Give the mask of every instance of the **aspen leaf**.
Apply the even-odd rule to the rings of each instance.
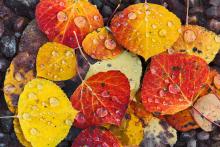
[[[59,81],[71,79],[76,73],[76,59],[75,55],[74,50],[68,47],[58,43],[53,42],[49,42],[45,44],[39,49],[39,51],[37,57],[36,65],[37,71],[37,75],[38,77],[42,77],[53,81]]]
[[[111,59],[120,54],[121,54],[123,50],[121,46],[119,46],[112,35],[107,29],[108,28],[102,27],[104,28],[100,28],[95,31],[94,31],[87,35],[85,39],[83,40],[82,45],[85,52],[93,58],[101,60],[106,59]]]
[[[45,33],[50,41],[52,41],[60,43],[73,48],[77,48],[78,46],[74,33],[75,31],[76,33],[80,43],[81,44],[86,35],[91,32],[101,27],[103,27],[104,24],[103,19],[101,15],[96,7],[86,0],[55,0],[57,1],[51,0],[43,0],[37,5],[36,12],[36,17],[37,23],[41,31]]]
[[[172,46],[174,42],[178,39],[179,35],[179,31],[178,31],[181,27],[181,23],[177,16],[170,12],[163,6],[149,3],[148,4],[140,3],[132,5],[125,9],[120,13],[114,16],[111,23],[111,29],[115,38],[117,42],[130,51],[143,57],[146,59],[163,52]]]
[[[67,135],[77,113],[77,111],[73,109],[70,102],[65,94],[57,85],[50,81],[43,79],[34,79],[27,84],[24,89],[20,96],[18,106],[18,113],[20,126],[26,140],[31,143],[32,146],[42,147],[46,146],[53,147],[62,141]]]

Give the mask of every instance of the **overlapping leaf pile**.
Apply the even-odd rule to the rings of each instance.
[[[174,145],[177,139],[177,131],[188,131],[200,127],[206,131],[211,131],[215,123],[219,121],[220,102],[218,98],[220,91],[220,76],[215,70],[210,70],[208,65],[214,58],[220,47],[220,37],[214,33],[206,30],[202,27],[190,25],[182,26],[179,19],[165,8],[159,5],[147,3],[143,3],[132,5],[115,15],[112,19],[111,26],[104,26],[103,19],[97,8],[86,0],[40,0],[36,10],[36,23],[32,22],[23,35],[20,47],[20,53],[15,57],[8,70],[4,84],[4,92],[6,101],[10,110],[15,113],[18,117],[14,119],[14,127],[17,137],[25,147],[42,147],[46,146],[53,147],[59,144],[66,136],[72,125],[83,130],[73,141],[72,147],[85,146],[112,146],[116,147],[125,146],[137,146],[141,144],[146,146],[166,144]],[[64,92],[54,82],[64,81],[73,79],[77,80],[76,76],[81,80],[76,83],[81,83],[76,90],[72,90],[70,100]],[[141,80],[142,72],[146,65],[145,60],[151,58],[150,64],[145,71],[143,81]],[[86,72],[82,66],[86,62],[90,66],[85,78],[80,74]],[[88,56],[101,61],[91,64]],[[32,35],[28,38],[30,44],[24,39],[28,37],[27,33]],[[40,31],[44,33],[51,42],[47,42],[46,38]],[[80,55],[85,60],[77,60]],[[78,85],[67,85],[76,87]]]

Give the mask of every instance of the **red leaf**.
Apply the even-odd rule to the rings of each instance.
[[[174,114],[191,106],[196,99],[198,94],[208,79],[209,71],[208,66],[204,60],[198,57],[190,55],[184,54],[161,54],[152,58],[152,59],[149,71],[147,71],[144,77],[142,88],[141,98],[144,105],[147,111],[160,113],[163,114]]]
[[[125,75],[118,71],[109,71],[107,72],[101,72],[91,77],[80,85],[73,94],[71,98],[72,104],[74,108],[80,111],[80,112],[76,118],[75,122],[75,126],[81,128],[85,128],[89,126],[96,125],[111,124],[120,125],[122,119],[124,115],[128,105],[130,96],[130,88],[128,79]]]
[[[79,40],[80,44],[81,44],[86,35],[94,30],[95,30],[103,26],[103,19],[99,12],[97,8],[87,1],[83,0],[83,1],[58,0],[57,0],[42,0],[38,5],[36,11],[36,18],[39,28],[46,34],[50,41],[54,41],[68,46],[74,48],[78,47],[75,36],[74,35],[74,31],[75,31]]]
[[[105,147],[120,147],[121,145],[117,138],[114,136],[113,136],[111,132],[106,130],[102,130],[97,128],[87,128],[87,129],[82,131],[77,137],[74,141],[72,145],[72,147],[79,147],[83,146],[94,147],[100,146]]]

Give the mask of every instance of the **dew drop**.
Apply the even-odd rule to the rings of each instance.
[[[60,68],[60,72],[63,72],[64,71],[63,68]]]
[[[42,102],[42,106],[44,107],[48,107],[48,104],[46,102]]]
[[[159,32],[159,34],[161,37],[165,37],[167,35],[167,31],[165,29],[161,29]]]
[[[171,54],[169,55],[174,54],[175,50],[174,52],[174,49],[170,48],[167,49],[168,54]]]
[[[220,43],[220,36],[215,36],[215,41],[218,43]]]
[[[51,97],[50,99],[49,97],[49,102],[52,107],[55,107],[59,105],[59,100],[57,98],[53,97]]]
[[[152,28],[155,29],[158,27],[154,24],[152,24]]]
[[[65,60],[63,60],[60,62],[64,65],[67,64]]]
[[[38,130],[34,128],[33,127],[30,131],[30,134],[33,135],[37,135],[38,134]]]
[[[77,122],[81,123],[85,123],[86,121],[85,117],[83,113],[79,112],[76,117]]]
[[[146,15],[150,15],[151,13],[148,9],[146,12]]]
[[[81,16],[79,16],[74,19],[74,23],[75,23],[77,27],[82,28],[86,26],[87,25],[87,21],[85,17]]]
[[[68,20],[68,17],[66,13],[62,11],[61,11],[57,13],[57,18],[59,22],[63,22]]]
[[[38,110],[38,107],[35,105],[34,105],[30,108],[33,110]]]
[[[108,112],[105,108],[101,107],[100,109],[99,107],[96,111],[97,116],[102,118],[106,116],[107,116]]]
[[[117,103],[119,104],[123,104],[122,103],[117,96],[112,96],[112,100]]]
[[[177,84],[170,84],[168,88],[170,93],[175,94],[179,93],[180,91],[180,89]]]
[[[56,57],[54,56],[58,56],[58,52],[56,51],[52,51],[51,55],[52,53],[52,56]]]
[[[188,30],[184,32],[184,41],[188,43],[191,43],[195,41],[196,40],[196,36],[195,32],[191,30]]]
[[[152,39],[152,42],[156,42],[156,40],[154,39]]]
[[[42,84],[38,84],[37,87],[38,90],[42,90],[43,89],[43,85]]]
[[[73,52],[71,51],[66,51],[65,56],[68,57],[73,57]]]
[[[116,42],[115,41],[111,39],[107,39],[106,41],[105,39],[105,47],[110,50],[114,50],[116,47]]]
[[[105,92],[104,90],[101,94],[101,96],[105,98],[110,97],[110,96],[109,92],[105,90]]]
[[[4,87],[4,93],[9,94],[13,93],[13,91],[14,93],[16,89],[14,85],[10,84],[6,84]]]
[[[64,2],[60,2],[59,5],[63,7],[64,5],[65,7],[65,3]]]
[[[156,69],[153,67],[151,67],[150,70],[153,75],[157,74],[156,73]]]
[[[34,93],[32,92],[28,94],[28,98],[31,99],[37,99],[37,95]]]
[[[30,114],[28,113],[23,113],[22,118],[25,120],[30,120],[31,118]]]
[[[99,20],[99,16],[94,15],[96,16],[93,17],[95,21],[98,21]]]
[[[159,95],[160,97],[164,97],[165,95],[165,93],[163,89],[159,91]]]
[[[93,44],[97,45],[98,44],[98,40],[97,39],[93,39]]]
[[[153,102],[153,99],[151,98],[146,99],[149,101],[147,102],[151,102],[149,103]]]
[[[17,72],[15,74],[15,79],[19,82],[25,79],[24,78],[24,77],[21,73]]]
[[[59,77],[56,75],[53,76],[55,80],[56,79]]]
[[[160,103],[159,100],[160,99],[155,99],[155,103],[157,104]]]
[[[166,106],[169,104],[165,101],[163,101],[163,105]]]
[[[72,126],[72,122],[73,123],[70,119],[66,119],[65,122],[66,125],[71,126]]]
[[[102,145],[102,147],[111,147],[105,142],[103,142]]]
[[[99,35],[99,38],[102,40],[106,39],[105,38],[105,36],[103,35]]]
[[[128,14],[128,18],[132,20],[136,19],[137,17],[135,13],[133,12],[132,12]]]
[[[167,27],[172,27],[173,26],[173,22],[172,21],[168,21],[167,25],[169,26]]]

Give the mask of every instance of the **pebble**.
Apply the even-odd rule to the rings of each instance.
[[[110,6],[104,5],[102,9],[102,13],[104,17],[108,17],[111,16],[111,15],[113,12]]]
[[[197,141],[194,139],[192,139],[187,142],[187,147],[196,147],[197,145]]]
[[[213,5],[214,6],[220,6],[220,0],[209,0],[209,4]]]
[[[208,140],[210,136],[208,132],[202,131],[198,133],[197,134],[197,139],[203,141],[204,140]]]
[[[17,32],[22,32],[25,28],[28,23],[28,20],[26,18],[22,17],[18,17],[15,21],[13,27],[14,31]]]
[[[207,9],[206,9],[205,13],[208,18],[219,18],[220,16],[220,5],[219,7],[213,6],[211,7]]]
[[[211,145],[213,146],[210,147],[220,147],[220,141],[217,142]]]
[[[11,132],[13,123],[13,119],[12,118],[9,118],[5,119],[0,119],[0,129],[1,129],[3,133],[7,133]],[[1,111],[0,114],[0,116],[4,116],[3,115],[9,116],[14,115],[8,111]]]
[[[216,33],[220,33],[220,21],[216,19],[211,19],[208,24],[209,28],[213,31],[218,32]]]
[[[0,21],[0,38],[1,38],[4,32],[4,25],[2,21]]]
[[[191,130],[193,131],[185,132],[181,133],[180,136],[180,140],[184,141],[192,139],[196,134],[196,131],[195,130]]]
[[[0,72],[5,72],[9,66],[9,61],[3,57],[0,57]]]
[[[4,56],[9,58],[14,56],[16,53],[16,44],[17,46],[15,36],[6,36],[2,37],[2,38],[0,42],[1,47],[1,51]]]

